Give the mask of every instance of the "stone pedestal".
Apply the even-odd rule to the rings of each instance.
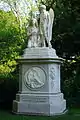
[[[27,48],[24,50],[24,54],[21,59],[18,60],[20,68],[19,71],[19,91],[17,95],[16,96],[16,100],[13,101],[13,112],[20,114],[40,115],[51,115],[62,114],[66,109],[66,101],[63,96],[63,93],[61,93],[60,84],[60,64],[61,64],[63,60],[57,56],[55,51],[54,49],[45,47],[46,48]]]

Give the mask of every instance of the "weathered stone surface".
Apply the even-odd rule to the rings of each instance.
[[[63,60],[57,56],[54,49],[46,48],[28,48],[24,50],[24,55],[18,60],[20,68],[19,73],[19,91],[17,95],[16,96],[16,100],[13,101],[13,112],[20,114],[31,114],[37,115],[35,114],[44,115],[49,115],[62,114],[66,109],[66,101],[63,96],[63,93],[61,93],[60,82],[60,64],[61,64]]]
[[[58,58],[58,55],[57,57],[55,49],[47,47],[38,47],[34,48],[26,48],[24,51],[24,53],[22,57],[25,58],[29,59],[30,58]]]

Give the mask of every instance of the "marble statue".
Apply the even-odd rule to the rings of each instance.
[[[30,48],[34,47],[38,47],[39,46],[39,42],[38,42],[40,37],[39,36],[38,22],[37,21],[35,18],[32,18],[32,26],[29,26],[28,30],[28,34],[29,38],[27,47]]]
[[[34,18],[32,18],[32,26],[29,27],[28,32],[29,39],[28,42],[28,47],[27,45],[28,48],[35,47],[46,47],[46,41],[48,45],[48,47],[52,48],[50,47],[52,47],[50,42],[52,37],[52,29],[54,18],[54,12],[50,7],[50,10],[48,11],[46,11],[46,6],[45,5],[41,5],[40,8],[40,13],[39,22],[38,24],[38,20]]]
[[[51,9],[48,11],[46,11],[46,6],[42,5],[41,4],[40,9],[39,20],[35,17],[31,19],[31,23],[28,29],[27,28],[29,37],[28,42],[28,48],[24,49],[24,52],[21,58],[18,58],[17,61],[19,65],[19,91],[16,95],[16,100],[13,101],[13,111],[15,114],[32,115],[42,115],[48,116],[59,115],[63,114],[67,112],[66,107],[66,101],[64,98],[63,92],[62,94],[61,91],[61,83],[60,67],[62,62],[63,64],[63,59],[57,56],[56,54],[56,50],[52,48],[50,47],[52,47],[50,42],[52,38],[52,27],[54,19],[54,13],[52,9]]]
[[[45,5],[41,5],[40,8],[40,26],[39,24],[40,28],[40,34],[42,43],[42,47],[46,47],[45,40],[47,43],[49,48],[50,46],[51,48],[51,43],[50,43],[52,36],[52,29],[54,17],[54,12],[50,7],[50,10],[48,11],[46,11],[46,6]]]

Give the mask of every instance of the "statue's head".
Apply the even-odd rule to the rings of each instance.
[[[41,10],[39,11],[46,10],[46,6],[44,5],[40,5],[39,9]]]

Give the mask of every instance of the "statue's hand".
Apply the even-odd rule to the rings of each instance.
[[[52,48],[52,46],[50,42],[48,45],[49,48]]]

